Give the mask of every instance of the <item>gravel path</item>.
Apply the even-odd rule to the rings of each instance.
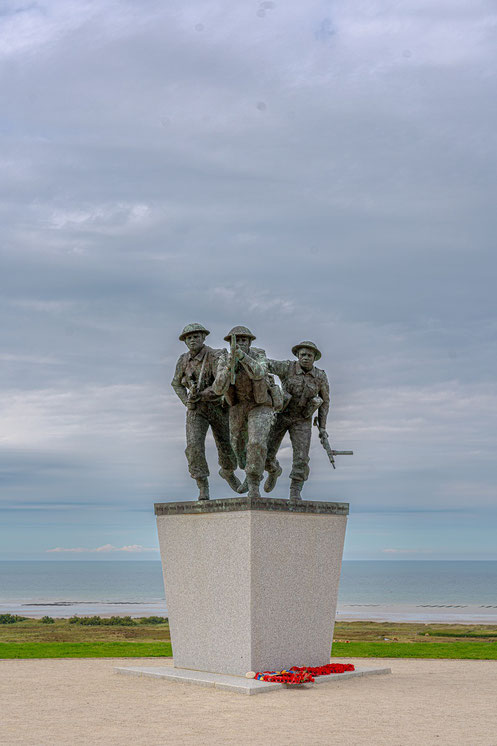
[[[301,746],[338,744],[348,746],[426,746],[464,743],[473,746],[497,746],[497,661],[480,661],[381,659],[350,660],[358,665],[391,666],[393,675],[353,679],[329,686],[281,690],[251,697],[181,684],[117,675],[113,670],[116,665],[165,666],[164,659],[125,659],[19,660],[0,661],[0,743],[4,746],[97,746],[104,745],[163,746],[217,744],[257,744]]]

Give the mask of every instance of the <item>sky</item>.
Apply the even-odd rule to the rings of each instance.
[[[345,551],[346,559],[497,559],[496,308],[497,9],[491,0],[363,0],[254,1],[210,0],[47,0],[36,2],[3,1],[0,11],[1,304],[0,347],[0,559],[158,559],[153,502],[196,499],[184,456],[184,409],[170,386],[176,360],[185,349],[177,336],[186,323],[198,321],[212,331],[206,342],[217,348],[233,324],[248,325],[271,358],[292,359],[291,347],[302,339],[314,340],[333,389],[328,431],[334,448],[355,450],[333,470],[315,435],[304,498],[351,503]],[[273,496],[288,496],[291,447],[285,440],[279,456],[284,469]],[[211,496],[227,497],[210,434]]]

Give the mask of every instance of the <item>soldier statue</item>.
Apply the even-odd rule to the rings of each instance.
[[[301,499],[301,490],[309,474],[309,455],[312,426],[312,417],[316,409],[320,441],[327,444],[326,424],[329,407],[329,386],[326,373],[314,366],[314,362],[320,359],[321,354],[314,342],[304,341],[294,346],[291,351],[298,359],[294,361],[267,360],[269,371],[281,379],[285,400],[285,408],[276,415],[269,436],[266,463],[265,467],[268,473],[264,488],[267,493],[273,489],[282,470],[276,457],[284,435],[289,432],[293,450],[293,461],[291,473],[290,500],[295,501]]]
[[[266,458],[268,436],[274,417],[274,405],[282,404],[278,400],[278,391],[281,398],[281,391],[274,383],[274,379],[269,374],[266,355],[263,349],[251,347],[252,343],[256,338],[248,328],[243,326],[235,326],[224,339],[231,344],[229,354],[225,351],[220,359],[217,376],[213,385],[214,393],[224,396],[229,405],[229,422],[231,443],[240,467],[246,471],[246,480],[238,490],[239,494],[248,491],[248,497],[253,498],[260,497],[259,485],[263,475]]]
[[[171,385],[179,398],[186,407],[186,436],[187,446],[185,452],[191,477],[196,480],[199,491],[199,500],[209,500],[208,467],[205,454],[205,441],[207,432],[210,424],[218,452],[220,469],[219,473],[236,492],[241,482],[234,473],[237,466],[237,460],[230,443],[228,410],[221,396],[213,390],[213,385],[217,370],[219,355],[224,351],[213,349],[204,344],[205,338],[210,332],[201,324],[193,323],[186,325],[179,337],[179,341],[184,341],[189,350],[178,359],[173,380]]]

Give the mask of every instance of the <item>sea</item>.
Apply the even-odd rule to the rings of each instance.
[[[408,621],[497,624],[497,561],[350,561],[343,561],[336,620]],[[45,615],[60,617],[95,615],[168,616],[160,561],[86,561],[58,560],[54,561],[0,561],[0,613],[9,613],[38,618]]]

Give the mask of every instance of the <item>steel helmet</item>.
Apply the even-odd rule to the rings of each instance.
[[[202,332],[207,336],[211,332],[202,325],[198,323],[191,323],[186,325],[182,331],[179,337],[179,341],[184,341],[187,335],[197,332]]]
[[[314,351],[315,355],[315,362],[321,358],[321,353],[317,346],[313,342],[309,341],[304,341],[292,347],[292,353],[298,358],[298,351],[302,348],[308,348]]]
[[[224,338],[225,341],[230,342],[232,335],[239,336],[246,336],[250,337],[251,341],[255,340],[256,338],[248,328],[244,326],[234,326],[230,331]]]

